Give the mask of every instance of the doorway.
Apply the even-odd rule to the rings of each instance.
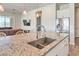
[[[75,45],[78,46],[79,46],[79,7],[75,7]]]
[[[36,21],[37,25],[36,23],[37,31],[41,31],[41,27],[37,27],[40,25],[41,25],[41,16],[37,17]]]
[[[37,31],[41,31],[41,27],[37,27],[40,25],[41,25],[41,21],[42,11],[37,11],[36,14],[37,18],[36,16],[36,29]]]

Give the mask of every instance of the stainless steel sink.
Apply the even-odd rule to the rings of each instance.
[[[55,41],[57,39],[53,39],[46,37],[42,38],[41,38],[37,40],[29,42],[27,43],[29,44],[39,49],[45,48],[43,47],[46,46]]]

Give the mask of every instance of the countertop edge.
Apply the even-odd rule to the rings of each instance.
[[[45,51],[44,55],[40,55],[43,56],[44,56],[49,52],[61,42],[66,38],[70,35],[68,35],[66,36],[61,40],[54,46],[46,52]]]

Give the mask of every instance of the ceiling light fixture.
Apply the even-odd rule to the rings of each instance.
[[[42,16],[42,11],[37,11],[36,13],[36,17]]]
[[[4,11],[4,9],[2,5],[0,5],[0,11]]]
[[[28,13],[24,10],[23,13],[25,15]]]
[[[23,15],[27,15],[27,12],[25,8],[25,4],[23,4]]]

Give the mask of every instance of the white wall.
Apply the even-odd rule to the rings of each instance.
[[[21,19],[19,18],[21,18],[20,14],[9,12],[4,12],[0,13],[0,15],[5,16],[9,16],[11,19],[11,26],[14,28],[12,29],[17,29],[21,27]]]
[[[26,16],[22,16],[21,20],[23,19],[28,19],[26,20],[31,19],[31,26],[23,26],[23,22],[21,21],[22,23],[22,28],[25,29],[33,31],[37,30],[36,29],[36,13],[35,15],[36,12],[41,10],[42,12],[42,18],[41,19],[42,25],[44,25],[46,29],[46,31],[55,31],[55,26],[56,12],[56,5],[54,4],[50,4],[52,5],[49,5],[36,9],[29,11]]]
[[[42,17],[42,25],[44,25],[45,26],[47,31],[55,32],[55,26],[56,14],[56,5],[54,4],[52,5],[47,6],[42,9],[43,12]]]
[[[69,17],[70,17],[70,12],[69,14],[70,11],[68,7],[67,9],[65,9],[57,11],[57,18]]]
[[[74,4],[72,3],[70,4],[69,4],[68,8],[64,9],[61,10],[57,12],[57,18],[69,17],[70,19],[70,44],[74,45],[75,35],[75,22],[74,15],[75,17],[74,8]]]
[[[70,44],[75,45],[75,16],[74,18],[75,14],[75,5],[74,4],[70,4],[69,11],[70,9]]]

